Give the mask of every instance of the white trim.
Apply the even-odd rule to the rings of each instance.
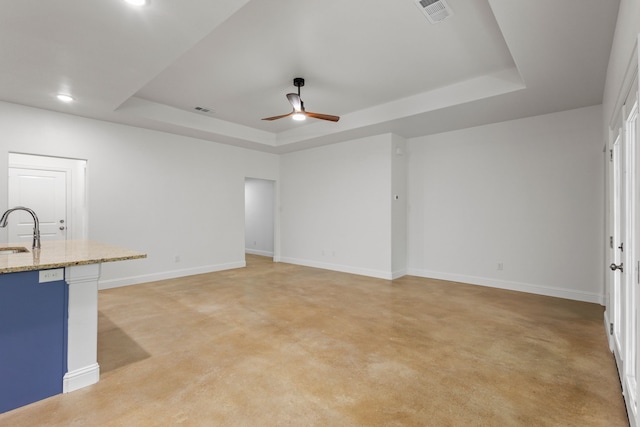
[[[632,424],[632,419],[634,423],[637,422],[638,416],[638,411],[636,406],[633,402],[637,401],[636,393],[637,389],[634,378],[630,375],[625,375],[623,385],[623,394],[625,397],[625,405],[629,416],[630,424]]]
[[[275,262],[280,262],[316,268],[346,273],[371,277],[388,280],[393,280],[393,273],[384,271],[361,268],[336,264],[324,263],[311,260],[307,260],[288,257],[281,257]]]
[[[88,236],[88,205],[87,198],[88,194],[86,176],[87,160],[44,155],[13,152],[8,152],[8,169],[14,168],[44,171],[56,171],[66,173],[65,184],[67,201],[66,206],[66,232],[63,240],[83,240]]]
[[[608,310],[605,309],[604,315],[603,318],[607,340],[609,348],[609,349],[613,354],[614,348],[613,334],[610,333],[610,323]]]
[[[99,290],[103,290],[108,289],[144,283],[170,279],[194,275],[246,267],[245,260],[237,262],[205,266],[194,268],[190,268],[177,270],[173,270],[157,273],[134,276],[122,278],[105,280],[100,280],[99,285]]]
[[[609,122],[609,128],[613,129],[617,127],[621,121],[622,108],[631,91],[635,80],[637,80],[638,70],[638,39],[636,39],[629,62],[626,69],[624,78],[622,83]]]
[[[595,303],[602,305],[604,301],[604,294],[586,292],[563,288],[558,288],[544,285],[532,284],[489,278],[448,273],[417,269],[409,269],[407,274],[415,276],[456,282],[483,286],[501,289],[523,292],[586,302]]]
[[[614,280],[611,274],[607,274],[607,290],[610,296],[605,314],[605,322],[609,322],[609,315],[614,317],[616,333],[609,340],[609,344],[612,349],[622,387],[629,422],[631,427],[637,426],[639,421],[637,408],[638,390],[637,381],[640,373],[635,372],[638,347],[638,323],[635,315],[638,303],[638,291],[635,285],[635,277],[628,277],[634,273],[640,247],[636,235],[639,224],[637,215],[640,202],[637,196],[637,182],[640,165],[638,161],[638,135],[629,135],[629,118],[633,115],[638,97],[638,52],[640,33],[635,41],[632,53],[623,78],[608,126],[609,142],[614,149],[619,141],[624,162],[617,166],[625,169],[621,184],[625,190],[620,196],[626,209],[616,214],[616,179],[618,172],[615,164],[610,164],[607,176],[610,181],[607,188],[609,196],[606,200],[609,216],[605,226],[614,236],[618,229],[616,222],[619,216],[625,217],[625,228],[617,241],[625,242],[625,250],[623,254],[615,250],[608,249],[609,260],[615,262],[623,262],[628,269],[620,284],[620,295],[613,299]],[[608,323],[604,324],[608,333]]]
[[[83,367],[66,373],[63,378],[63,393],[68,393],[85,387],[96,383],[99,381],[100,371],[100,366],[96,363],[95,364]]]
[[[637,427],[638,425],[636,422],[636,417],[632,416],[630,411],[632,411],[628,404],[627,405],[628,399],[625,399],[625,404],[627,407],[627,412],[629,415],[628,420],[629,418],[629,427]]]
[[[402,269],[402,270],[392,272],[391,277],[392,280],[394,280],[402,277],[407,275],[408,274],[406,269]]]
[[[262,256],[272,257],[274,256],[274,252],[272,251],[267,251],[259,250],[255,249],[245,248],[245,252],[246,254],[250,254]]]

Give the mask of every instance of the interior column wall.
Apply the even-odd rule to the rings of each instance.
[[[281,157],[281,240],[282,256],[281,261],[377,277],[391,278],[391,165],[392,142],[390,133],[287,154]]]

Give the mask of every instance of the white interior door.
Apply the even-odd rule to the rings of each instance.
[[[61,171],[16,168],[11,167],[9,171],[8,207],[24,206],[30,208],[37,214],[40,224],[41,240],[65,240],[67,235],[67,172]],[[16,211],[9,216],[8,235],[9,242],[30,242],[33,236],[33,218],[25,211]]]

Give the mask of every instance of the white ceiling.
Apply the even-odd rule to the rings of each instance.
[[[437,25],[430,24],[412,0],[150,0],[150,4],[139,9],[119,0],[24,0],[3,2],[0,23],[0,100],[277,153],[281,153],[390,131],[407,138],[601,103],[619,0],[446,0],[455,14]],[[300,124],[288,118],[270,122],[260,118],[291,112],[285,94],[296,90],[292,83],[293,77],[303,77],[302,98],[308,111],[342,116],[338,124],[310,119]],[[54,94],[67,91],[77,99],[73,104],[59,103]],[[195,111],[195,106],[213,110],[207,114]]]

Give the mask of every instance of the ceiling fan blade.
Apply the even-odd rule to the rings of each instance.
[[[298,112],[303,111],[302,102],[299,95],[295,93],[290,93],[286,95],[286,96],[289,101],[293,107],[294,111]]]
[[[308,117],[335,122],[338,122],[340,118],[339,116],[325,114],[315,113],[307,111],[305,113]]]
[[[270,117],[265,118],[261,119],[263,120],[271,121],[287,117],[292,115],[296,112],[295,111],[287,114]]]

